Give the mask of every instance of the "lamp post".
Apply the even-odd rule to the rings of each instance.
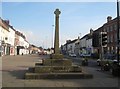
[[[119,0],[117,0],[117,60],[119,64],[119,40],[120,42],[119,31],[120,26],[119,23],[120,25],[119,20]]]
[[[52,39],[51,48],[53,48],[53,37],[54,25],[52,25],[52,37],[51,41]]]

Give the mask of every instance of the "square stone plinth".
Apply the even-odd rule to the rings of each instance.
[[[63,59],[47,59],[43,61],[43,66],[72,66],[72,61],[71,60]]]
[[[53,54],[49,56],[51,57],[49,58],[54,59],[63,59],[64,56],[61,54]]]

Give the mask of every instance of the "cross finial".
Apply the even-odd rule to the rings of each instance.
[[[59,16],[59,14],[62,13],[58,10],[60,9],[56,9],[54,13],[56,16]]]

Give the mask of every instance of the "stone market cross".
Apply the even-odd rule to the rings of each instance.
[[[54,45],[54,50],[55,48],[54,53],[55,54],[60,54],[59,49],[59,16],[61,12],[60,13],[59,9],[56,9],[54,13],[56,15],[55,20],[55,32]]]

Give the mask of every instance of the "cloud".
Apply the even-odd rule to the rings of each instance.
[[[40,46],[42,46],[44,48],[50,48],[52,46],[53,42],[51,41],[53,41],[52,36],[50,37],[51,36],[46,36],[42,33],[38,32],[35,33],[35,31],[33,32],[32,30],[28,30],[22,29],[23,30],[16,29],[25,35],[27,40],[30,44],[33,44],[39,47]]]

